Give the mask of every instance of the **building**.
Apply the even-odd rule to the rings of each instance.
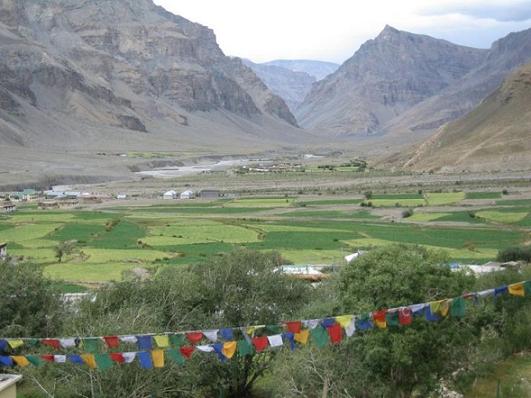
[[[183,200],[193,199],[195,196],[194,192],[190,190],[186,190],[180,194],[180,199]]]
[[[209,189],[206,189],[199,191],[199,195],[198,193],[199,198],[204,199],[219,199],[221,196],[221,194],[219,190]]]
[[[7,243],[0,243],[0,259],[6,258],[7,256]]]
[[[38,208],[43,210],[50,209],[71,208],[79,206],[79,200],[75,199],[62,199],[58,200],[45,200],[38,203]]]
[[[2,209],[4,213],[11,213],[15,211],[16,211],[16,205],[12,203],[8,202],[7,202],[2,205]]]
[[[176,199],[177,197],[177,192],[174,190],[169,190],[163,194],[163,199],[167,200]]]
[[[116,199],[121,200],[127,199],[127,195],[122,193],[116,195]]]
[[[17,383],[22,379],[22,375],[8,374],[0,374],[0,398],[16,398],[17,394]]]

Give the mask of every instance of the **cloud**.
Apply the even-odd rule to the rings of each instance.
[[[422,7],[420,11],[420,15],[444,15],[456,13],[477,18],[481,18],[490,19],[502,22],[517,22],[531,20],[531,0],[509,1],[502,1],[478,2],[452,2],[444,4],[430,5]]]

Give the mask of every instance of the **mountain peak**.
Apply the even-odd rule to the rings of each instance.
[[[377,38],[381,38],[386,39],[384,38],[395,36],[401,33],[401,31],[387,24],[386,24],[384,28],[377,37]]]

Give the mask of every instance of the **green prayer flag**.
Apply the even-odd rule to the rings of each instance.
[[[251,344],[246,340],[242,339],[237,342],[238,352],[239,356],[243,357],[245,356],[252,355],[253,353],[253,348]]]
[[[316,345],[317,347],[322,348],[328,344],[329,342],[329,336],[326,330],[321,326],[317,326],[316,328],[312,329],[310,333],[313,341]]]
[[[168,349],[167,349],[165,353],[167,358],[175,362],[180,365],[184,365],[185,364],[185,360],[180,351],[172,348]]]
[[[266,329],[269,334],[278,334],[282,333],[283,330],[281,326],[277,325],[266,325]]]
[[[26,339],[25,344],[32,347],[36,346],[40,343],[39,340],[40,339],[30,338],[28,339]]]
[[[457,297],[459,298],[452,299],[450,306],[450,315],[453,317],[464,317],[465,313],[465,302],[463,298],[464,297]]]
[[[39,366],[43,365],[43,361],[41,360],[39,356],[35,355],[26,355],[26,359],[33,365],[35,366]]]
[[[399,315],[398,311],[394,311],[390,312],[388,311],[386,314],[386,324],[389,326],[399,326]]]
[[[183,334],[171,334],[173,335],[169,335],[169,337],[170,345],[177,348],[181,347],[185,342],[185,335]]]
[[[114,363],[111,359],[108,353],[101,353],[99,354],[95,354],[95,359],[98,369],[105,371],[112,367]]]
[[[526,295],[531,295],[531,281],[525,281],[524,284],[524,290]]]
[[[84,339],[82,340],[83,348],[86,352],[91,353],[95,353],[99,351],[100,345],[100,340],[97,338],[87,338],[89,339]]]

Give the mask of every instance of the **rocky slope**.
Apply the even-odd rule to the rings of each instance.
[[[275,60],[264,63],[263,65],[277,66],[296,72],[303,72],[313,77],[318,81],[323,79],[334,72],[338,69],[340,65],[335,63],[323,61],[311,60],[291,60],[281,59],[279,60]]]
[[[363,44],[357,52],[334,73],[315,85],[295,114],[303,126],[318,131],[338,135],[368,135],[380,133],[387,122],[411,107],[432,96],[453,83],[483,60],[486,55],[485,51],[456,45],[427,36],[408,33],[386,26],[384,30],[374,39]]]
[[[531,64],[527,64],[509,76],[504,83],[471,112],[458,120],[448,124],[413,151],[409,150],[390,161],[395,164],[403,164],[405,168],[419,171],[494,170],[519,170],[531,168]]]
[[[211,30],[168,12],[146,0],[1,0],[0,5],[0,143],[30,147],[81,150],[198,148],[209,147],[219,149],[221,144],[228,148],[300,142],[306,134],[297,128],[295,119],[282,99],[272,93],[254,73],[239,60],[226,57],[221,51]]]
[[[258,64],[248,60],[243,60],[244,64],[252,69],[256,74],[266,85],[272,92],[280,97],[285,101],[289,108],[293,111],[297,108],[311,89],[313,84],[317,79],[305,72],[295,71],[279,66],[271,65],[267,63],[263,64]]]

